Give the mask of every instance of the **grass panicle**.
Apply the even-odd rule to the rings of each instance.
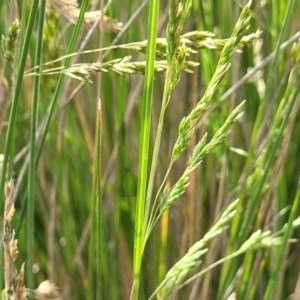
[[[224,211],[219,219],[211,229],[206,233],[202,239],[195,243],[181,259],[169,270],[164,279],[155,292],[159,294],[159,299],[164,299],[183,281],[187,274],[196,268],[201,262],[200,260],[207,251],[208,242],[223,232],[227,228],[229,223],[235,214],[235,208],[239,200],[235,200]]]
[[[269,138],[258,154],[254,164],[254,168],[251,174],[248,174],[240,194],[241,201],[237,209],[239,213],[235,216],[231,230],[231,240],[234,240],[233,247],[229,246],[227,251],[231,252],[240,247],[250,231],[249,225],[253,219],[253,215],[257,214],[262,203],[262,198],[269,189],[268,181],[272,174],[272,170],[275,170],[274,161],[278,152],[286,146],[282,144],[284,132],[290,121],[291,123],[291,114],[297,102],[296,101],[300,89],[300,85],[294,85],[297,80],[299,69],[299,52],[295,51],[296,55],[293,59],[294,64],[289,76],[287,85],[283,96],[280,101],[277,112],[274,117],[269,133]],[[220,284],[225,288],[235,275],[235,271],[238,268],[237,261],[229,261],[224,269],[223,280],[228,283]],[[247,206],[248,213],[244,215],[240,214],[244,211],[245,206]],[[230,272],[229,265],[231,265],[231,270]],[[298,64],[297,59],[294,58],[298,56]],[[296,45],[294,49],[298,49]]]
[[[186,48],[184,44],[179,45],[181,35],[183,28],[191,9],[191,1],[172,1],[169,10],[169,18],[166,35],[167,35],[167,65],[162,102],[156,134],[152,158],[150,174],[146,200],[147,204],[146,208],[145,229],[145,239],[144,244],[145,244],[149,236],[152,223],[151,218],[154,217],[150,215],[150,206],[155,207],[155,200],[152,204],[152,196],[155,174],[157,166],[157,161],[160,148],[162,134],[164,121],[165,113],[173,92],[181,77],[182,72],[187,69],[186,66],[191,63],[186,61]]]
[[[223,49],[228,40],[229,39],[220,39],[214,38],[214,34],[210,32],[206,31],[190,31],[192,32],[185,33],[180,36],[180,41],[178,47],[183,44],[186,46],[186,50],[187,56],[195,53],[200,49],[207,49],[211,50],[220,51]],[[236,51],[241,51],[241,49],[247,45],[252,43],[260,37],[262,31],[258,30],[256,32],[248,35],[243,35],[241,39],[238,43],[236,47]],[[125,49],[132,50],[138,52],[145,53],[147,48],[148,41],[146,39],[145,41],[132,43],[116,46]],[[157,38],[156,43],[156,56],[159,58],[167,58],[167,38]]]
[[[273,247],[278,247],[284,245],[284,237],[279,235],[283,233],[286,226],[285,226],[279,232],[273,233],[269,230],[263,231],[260,229],[252,233],[250,237],[243,243],[239,249],[219,260],[215,262],[208,267],[197,273],[176,288],[179,289],[183,287],[189,283],[202,276],[210,270],[223,263],[234,258],[243,254],[248,251],[251,251],[261,249],[267,249]],[[293,227],[296,228],[300,226],[299,220],[295,220],[293,223]],[[298,241],[295,239],[290,239],[286,241],[289,243],[294,243]]]
[[[276,115],[273,121],[273,125],[270,131],[270,138],[258,156],[255,164],[253,173],[247,178],[245,185],[248,189],[247,196],[252,195],[252,200],[250,206],[250,211],[256,211],[260,202],[256,201],[262,191],[266,190],[265,182],[266,182],[271,173],[272,163],[275,158],[276,152],[280,143],[282,142],[283,132],[286,126],[295,103],[297,93],[297,85],[295,85],[299,74],[300,50],[299,43],[295,43],[293,47],[293,57],[294,65],[290,73],[285,93],[282,98]],[[245,235],[250,221],[250,216],[245,218],[239,218],[243,223],[239,227],[237,236],[239,241],[241,242]],[[245,196],[244,201],[248,198]]]
[[[184,52],[186,57],[190,57],[190,54],[195,54],[198,50],[205,49],[221,51],[228,40],[229,39],[213,39],[213,33],[201,31],[193,31],[180,36],[180,42],[178,48],[183,49],[182,47],[184,44]],[[42,65],[42,70],[40,74],[49,75],[58,74],[61,70],[65,70],[67,68],[61,67],[46,69],[44,67],[61,61],[69,57],[72,57],[79,54],[90,54],[96,52],[117,49],[121,49],[132,50],[137,52],[146,53],[148,43],[148,39],[142,42],[137,42],[120,45],[106,47],[101,49],[88,50],[63,56],[53,61],[49,61]],[[86,64],[82,63],[77,65],[73,64],[72,66],[76,68],[81,66],[88,68],[88,66],[95,66],[97,72],[100,71],[106,72],[107,70],[104,65],[108,65],[108,70],[110,64],[114,65],[121,62],[126,63],[127,61],[130,69],[130,64],[131,56],[125,56],[125,57],[112,60],[101,65],[100,63],[96,63]],[[167,53],[167,38],[156,38],[156,57],[166,59]],[[236,51],[240,51],[241,48],[252,43],[260,37],[261,31],[247,35],[244,35],[236,47]],[[157,59],[154,63],[158,65],[156,72],[166,70],[166,61]],[[33,76],[40,75],[36,72],[32,72],[40,67],[40,66],[36,66],[25,71],[25,76]],[[146,63],[142,61],[140,62],[132,62],[133,64],[142,65]],[[197,65],[200,63],[194,62],[192,63]],[[126,70],[126,74],[131,72]],[[160,68],[160,63],[163,66]],[[187,61],[191,63],[193,61]]]
[[[206,140],[207,136],[205,134],[204,136],[195,147],[191,155],[190,156],[187,168],[181,177],[176,184],[172,187],[168,193],[164,193],[164,197],[161,201],[161,212],[165,211],[165,210],[170,208],[181,195],[185,192],[188,185],[188,180],[189,176],[199,165],[205,156],[224,141],[228,134],[231,126],[242,116],[245,102],[244,100],[240,105],[235,108],[229,116],[223,125],[215,134],[209,143],[206,144]]]
[[[88,77],[96,74],[100,72],[106,72],[111,71],[121,76],[125,76],[127,74],[145,74],[146,61],[131,62],[131,56],[125,56],[127,57],[112,60],[107,62],[101,63],[82,63],[74,64],[69,67],[60,67],[44,70],[40,74],[34,73],[29,73],[25,76],[40,75],[52,75],[63,74],[80,81],[87,81],[91,82]],[[192,61],[185,61],[183,58],[180,62],[180,68],[184,71],[188,73],[192,73],[194,71],[192,69],[198,66],[200,64]],[[168,67],[167,60],[162,60],[160,61],[156,61],[154,67],[154,71],[158,73],[164,72]]]
[[[282,234],[286,232],[287,228],[286,223],[281,230],[276,233],[272,233],[270,230],[266,231],[258,230],[251,235],[241,246],[239,249],[218,261],[194,275],[183,283],[182,283],[188,273],[193,270],[201,264],[201,259],[209,250],[207,247],[208,242],[223,232],[228,228],[228,224],[236,213],[236,205],[239,200],[236,200],[228,206],[214,226],[207,232],[203,238],[192,246],[184,257],[180,260],[169,270],[164,279],[155,292],[152,295],[150,299],[152,299],[156,293],[159,299],[165,299],[174,291],[182,287],[203,275],[213,268],[220,264],[237,256],[244,254],[245,252],[260,249],[283,246],[284,242]],[[300,226],[299,218],[292,223],[292,228],[296,228]],[[294,243],[298,241],[295,239],[288,239],[287,243]]]
[[[169,14],[169,18],[166,32],[167,48],[167,59],[170,64],[174,59],[178,51],[180,40],[180,36],[182,32],[184,26],[187,20],[191,10],[192,2],[191,0],[183,0],[185,1],[177,0],[171,0],[170,3]]]
[[[15,63],[14,62],[15,56],[15,45],[17,40],[20,33],[20,25],[18,19],[16,19],[9,28],[7,33],[7,37],[6,37],[3,35],[2,34],[1,40],[1,44],[5,59],[11,64]]]
[[[221,53],[219,61],[215,72],[203,96],[196,106],[187,117],[182,120],[179,127],[179,135],[173,150],[172,157],[173,161],[177,159],[187,147],[189,142],[193,135],[196,123],[200,120],[200,118],[207,110],[211,105],[211,100],[220,82],[230,67],[233,54],[238,44],[248,29],[250,20],[250,9],[251,1],[249,1],[242,11],[238,20],[234,28],[232,35],[228,40],[225,45]]]

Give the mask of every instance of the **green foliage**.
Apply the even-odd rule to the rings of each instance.
[[[14,194],[9,196],[16,210],[13,221],[8,209],[4,215],[12,237],[14,227],[19,253],[13,269],[19,270],[25,261],[25,282],[31,297],[41,297],[42,290],[33,290],[48,279],[59,287],[63,299],[166,299],[171,295],[178,299],[226,299],[231,296],[237,299],[286,299],[299,289],[299,242],[294,238],[299,227],[300,185],[299,140],[300,120],[299,116],[300,32],[296,32],[300,3],[291,0],[248,3],[242,7],[236,1],[213,1],[169,0],[167,10],[165,2],[156,0],[145,1],[138,7],[135,0],[109,1],[103,19],[98,9],[104,10],[102,1],[69,1],[0,2],[0,30],[2,51],[0,57],[0,216],[4,210],[4,186],[11,176],[14,180]],[[11,291],[6,269],[0,270],[0,289],[6,297]],[[115,18],[125,23],[119,33],[113,32],[122,25]],[[10,249],[4,227],[5,246]],[[0,265],[5,266],[1,249]]]

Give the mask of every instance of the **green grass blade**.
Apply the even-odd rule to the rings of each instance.
[[[292,209],[288,220],[287,227],[285,230],[282,243],[278,252],[276,256],[276,260],[274,268],[272,272],[268,283],[266,292],[263,300],[273,299],[271,297],[276,281],[276,279],[283,262],[284,253],[287,246],[289,237],[292,230],[293,224],[297,216],[299,210],[300,204],[300,185],[298,179],[298,183],[297,194],[295,200],[293,203]],[[287,112],[287,116],[284,119],[279,129],[280,134],[282,134],[285,128],[299,93],[300,89],[300,84],[298,84],[297,88],[293,96]]]
[[[36,76],[34,79],[33,88],[33,100],[31,113],[30,136],[29,161],[28,183],[27,187],[28,191],[27,212],[27,233],[27,255],[26,274],[27,286],[30,288],[34,288],[34,279],[33,275],[32,268],[34,261],[34,247],[35,225],[34,219],[35,201],[34,193],[35,183],[35,159],[36,137],[36,131],[38,115],[37,116],[40,91],[40,76]],[[43,33],[45,14],[46,5],[46,1],[42,0],[39,14],[38,35],[36,50],[35,65],[38,66],[41,64],[42,49],[43,41]]]
[[[4,156],[2,168],[2,175],[0,185],[0,211],[3,211],[3,193],[7,170],[8,159],[11,152],[11,148],[14,141],[14,132],[16,121],[17,113],[19,98],[20,97],[23,78],[24,71],[32,33],[36,14],[38,6],[38,0],[34,0],[32,3],[31,9],[29,17],[28,24],[24,41],[20,56],[20,60],[18,64],[19,68],[18,68],[16,85],[13,98],[12,105],[10,112],[5,142]],[[0,290],[4,289],[3,288],[3,275],[1,271],[0,280]],[[2,261],[2,255],[0,260]],[[10,174],[7,175],[10,176]]]
[[[147,188],[149,153],[150,132],[151,126],[152,98],[154,74],[154,69],[156,46],[156,42],[159,6],[159,0],[153,0],[149,2],[148,29],[148,45],[146,57],[146,66],[145,75],[143,96],[141,126],[139,159],[138,184],[136,205],[135,228],[134,245],[133,264],[134,280],[131,295],[131,299],[137,300],[139,292],[141,267],[143,252],[145,217],[145,203]]]
[[[38,150],[36,160],[36,165],[37,165],[44,145],[49,128],[57,101],[62,91],[65,78],[65,74],[60,74],[55,90],[53,97],[49,106],[47,110],[47,118],[45,122],[45,125],[40,144]],[[87,10],[90,1],[88,0],[84,0],[82,4],[79,16],[71,38],[69,47],[67,53],[68,54],[69,54],[73,53],[76,45],[77,40],[79,36],[84,17],[84,15]],[[64,67],[68,67],[70,65],[71,61],[71,57],[67,57],[64,64]]]
[[[2,192],[4,190],[4,186],[7,170],[8,159],[13,141],[13,134],[16,121],[18,104],[19,98],[21,91],[21,89],[25,67],[26,60],[29,48],[30,41],[33,27],[36,13],[38,6],[38,0],[34,0],[31,9],[27,28],[24,43],[21,52],[18,72],[16,85],[9,117],[8,126],[5,142],[4,157],[2,167],[2,172],[0,188]],[[1,191],[0,202],[0,210],[3,210],[3,202],[2,200],[3,194]]]
[[[254,153],[252,152],[256,149],[257,145],[256,141],[263,119],[265,115],[266,104],[270,97],[273,87],[272,83],[274,79],[275,69],[279,57],[280,51],[280,47],[282,43],[284,35],[292,10],[293,5],[295,0],[289,0],[287,5],[283,22],[281,26],[278,39],[276,43],[276,47],[274,52],[274,56],[271,62],[270,68],[267,77],[266,89],[264,98],[262,100],[255,122],[252,134],[251,148],[249,150],[250,155],[248,157],[248,162],[246,166],[248,166],[253,158]]]

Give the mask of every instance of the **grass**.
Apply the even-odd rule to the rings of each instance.
[[[4,246],[0,251],[0,287],[3,299],[27,297],[41,299],[46,296],[67,299],[229,299],[291,299],[299,294],[299,242],[297,238],[299,223],[299,91],[300,55],[298,3],[293,0],[239,3],[231,1],[186,1],[171,0],[167,3],[153,0],[139,4],[131,0],[117,1],[72,1],[42,1],[0,3],[0,27],[2,51],[0,57],[0,149],[1,179],[0,210],[3,214],[3,232],[0,236]]]

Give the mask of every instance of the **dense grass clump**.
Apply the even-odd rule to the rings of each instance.
[[[0,207],[1,214],[0,287],[2,299],[195,299],[219,300],[226,299],[298,299],[300,294],[298,238],[300,195],[300,131],[299,114],[300,38],[298,13],[300,5],[297,1],[210,1],[172,0],[165,2],[150,0],[140,1],[35,0],[0,2],[0,32],[1,36],[0,71]]]

